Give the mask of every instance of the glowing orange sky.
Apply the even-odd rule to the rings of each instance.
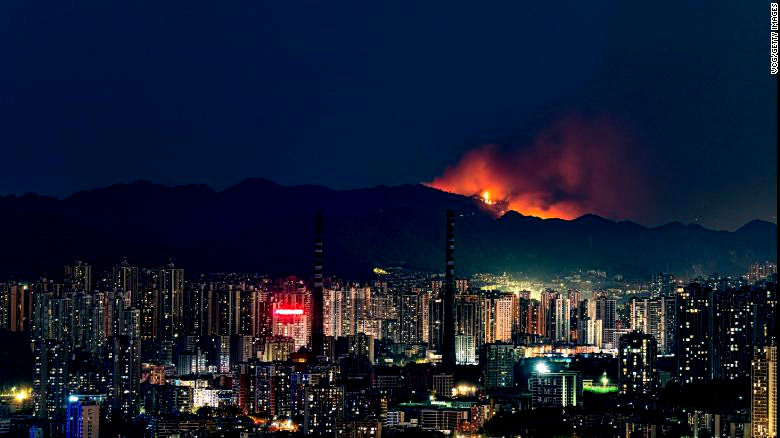
[[[631,145],[628,137],[607,118],[587,119],[579,116],[569,115],[557,121],[538,135],[529,146],[510,148],[494,145],[486,145],[467,151],[456,165],[446,168],[442,175],[427,184],[438,189],[469,196],[489,192],[491,200],[508,200],[509,208],[523,214],[545,218],[557,218],[572,219],[587,213],[594,213],[617,219],[626,218],[640,206],[642,181],[639,162],[631,154]]]

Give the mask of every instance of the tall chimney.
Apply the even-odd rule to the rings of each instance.
[[[324,355],[323,312],[323,251],[322,228],[322,216],[321,212],[316,212],[315,229],[314,264],[314,282],[312,294],[312,353],[318,356]]]
[[[443,301],[444,309],[443,331],[442,360],[443,365],[452,367],[456,364],[455,345],[455,327],[456,323],[455,312],[455,268],[454,257],[455,245],[454,222],[454,213],[451,209],[446,212],[446,269]]]

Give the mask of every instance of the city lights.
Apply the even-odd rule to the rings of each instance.
[[[543,362],[538,362],[535,368],[536,372],[541,374],[545,374],[550,372],[550,370],[547,364]]]

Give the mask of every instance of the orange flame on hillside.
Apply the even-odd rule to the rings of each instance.
[[[641,201],[641,167],[635,156],[631,156],[631,143],[627,136],[606,118],[588,119],[577,116],[569,116],[559,120],[538,135],[529,146],[512,150],[496,145],[487,145],[468,151],[456,165],[447,168],[442,175],[427,184],[435,188],[480,199],[488,206],[503,201],[510,209],[526,215],[548,218],[572,219],[587,213],[594,213],[618,219],[626,218],[634,212]]]

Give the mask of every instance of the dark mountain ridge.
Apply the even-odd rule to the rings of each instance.
[[[617,222],[590,214],[571,220],[535,218],[511,211],[498,218],[472,198],[443,192],[423,185],[384,186],[342,191],[311,185],[284,187],[266,179],[248,179],[219,193],[204,185],[165,186],[142,181],[79,192],[62,200],[38,195],[0,197],[0,278],[17,277],[30,279],[46,272],[58,279],[63,265],[79,255],[102,270],[126,256],[136,266],[156,266],[174,257],[177,264],[192,272],[245,271],[308,276],[311,272],[314,211],[324,212],[327,272],[347,278],[365,279],[373,266],[397,266],[442,272],[444,240],[444,211],[451,208],[457,212],[457,265],[460,276],[476,272],[520,272],[542,274],[580,268],[599,269],[631,276],[646,276],[664,270],[686,277],[715,272],[741,275],[752,262],[777,259],[777,225],[755,220],[732,232],[710,230],[695,224],[672,223],[651,228],[630,222]]]

